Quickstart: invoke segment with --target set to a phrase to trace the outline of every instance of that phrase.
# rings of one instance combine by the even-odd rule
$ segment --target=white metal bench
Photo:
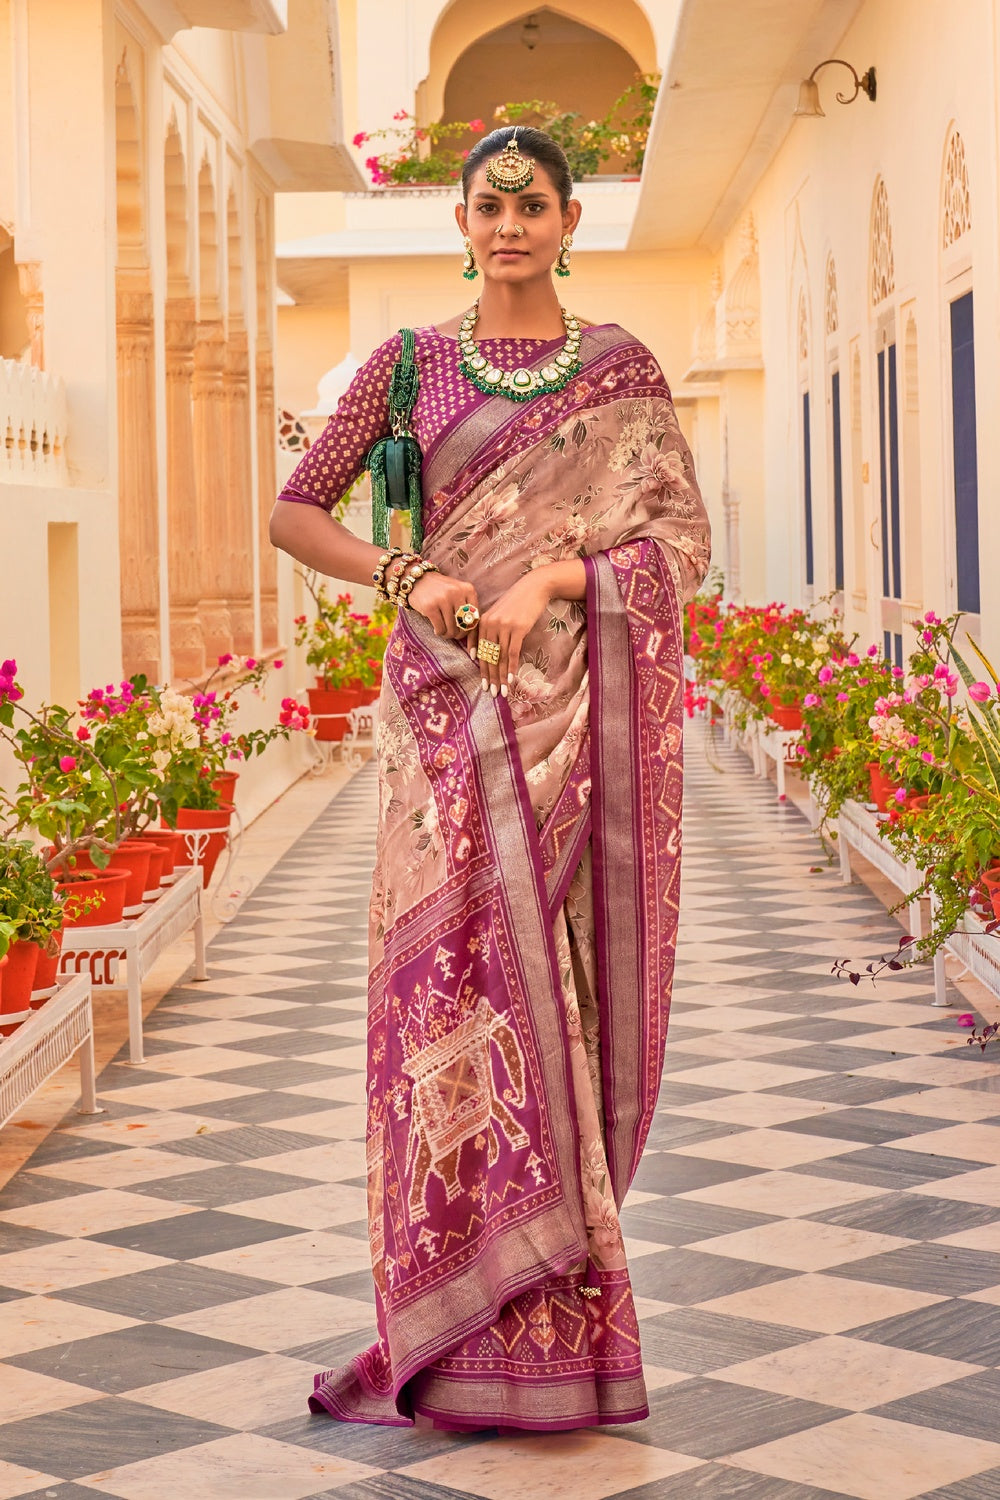
[[[81,1078],[81,1112],[97,1113],[93,1035],[92,994],[90,975],[80,974],[66,980],[10,1037],[0,1038],[0,1128],[74,1055],[78,1053]]]

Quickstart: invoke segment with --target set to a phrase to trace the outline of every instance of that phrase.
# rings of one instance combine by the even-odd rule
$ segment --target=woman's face
[[[536,161],[532,183],[521,193],[502,192],[492,187],[487,179],[485,162],[476,172],[470,185],[467,203],[457,206],[456,216],[463,234],[471,240],[476,261],[485,278],[506,282],[522,282],[549,274],[559,254],[562,237],[575,229],[582,208],[578,201],[572,199],[564,212],[548,169]]]

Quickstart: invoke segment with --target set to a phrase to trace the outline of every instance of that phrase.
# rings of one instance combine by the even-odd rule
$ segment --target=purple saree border
[[[419,1370],[496,1319],[502,1307],[520,1293],[537,1285],[541,1276],[564,1273],[586,1257],[586,1232],[583,1220],[579,1154],[569,1121],[557,1107],[549,1112],[549,1126],[561,1172],[569,1163],[572,1173],[557,1202],[543,1205],[527,1225],[504,1229],[501,1225],[489,1236],[486,1256],[476,1255],[465,1268],[435,1290],[421,1293],[419,1319],[408,1319],[408,1306],[393,1309],[392,1321],[401,1332],[414,1321],[428,1322],[428,1306],[436,1299],[441,1305],[438,1335],[429,1339],[410,1335],[397,1340],[389,1337],[389,1308],[385,1327],[392,1356],[395,1396]],[[465,699],[467,732],[476,743],[477,754],[471,757],[479,799],[497,866],[497,882],[502,892],[524,885],[524,869],[530,873],[530,898],[536,916],[529,922],[508,908],[508,929],[518,933],[537,924],[545,958],[553,1023],[547,1028],[562,1051],[561,1084],[572,1101],[571,1067],[561,1020],[561,988],[538,838],[507,701],[482,695],[480,675],[466,653],[449,641],[439,641],[426,621],[401,614],[398,623],[406,639],[410,663],[422,653]],[[497,825],[506,807],[526,856],[519,867],[515,853],[501,854],[506,842]],[[540,1013],[532,1008],[532,1022],[543,1075],[553,1065]],[[513,801],[498,796],[498,780],[489,773],[502,757],[509,772]],[[528,969],[535,956],[514,949],[524,993],[531,995],[535,989]],[[548,1252],[542,1249],[541,1218],[561,1225]],[[460,1321],[454,1321],[454,1307],[471,1302],[476,1309]],[[499,1255],[515,1268],[502,1275],[496,1260]],[[394,692],[393,663],[388,653],[390,683]],[[453,1319],[449,1323],[443,1314],[446,1302]],[[405,714],[404,697],[396,695]]]
[[[611,565],[605,553],[585,558],[591,739],[594,913],[601,1026],[601,1051],[608,1167],[616,1202],[621,1206],[631,1176],[632,1130],[621,1106],[621,1097],[635,1096],[640,1084],[637,1056],[625,1057],[626,1040],[612,1007],[616,970],[628,963],[621,955],[629,940],[623,916],[631,915],[633,974],[642,973],[641,906],[636,889],[634,831],[639,821],[633,769],[638,751],[635,740],[636,691],[627,620]],[[609,807],[613,772],[617,771],[629,804],[627,817],[614,818]],[[638,1040],[641,1017],[633,1029]]]

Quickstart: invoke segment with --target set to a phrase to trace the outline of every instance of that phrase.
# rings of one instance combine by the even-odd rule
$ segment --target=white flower
[[[800,657],[796,657],[794,663],[797,668],[801,669],[805,666],[804,660]]]
[[[830,645],[828,641],[825,637],[821,637],[813,642],[813,648],[815,653],[821,655],[828,653],[830,649]]]
[[[782,653],[780,660],[782,665],[787,665],[791,664],[792,660],[790,653]]]

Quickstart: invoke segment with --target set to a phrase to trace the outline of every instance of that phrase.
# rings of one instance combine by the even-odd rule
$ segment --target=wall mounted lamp
[[[842,65],[848,68],[852,74],[855,84],[854,93],[848,97],[838,91],[836,98],[842,104],[851,104],[862,90],[873,103],[876,98],[876,70],[872,66],[860,77],[851,64],[841,59],[830,59],[818,64],[808,79],[803,80],[800,85],[798,103],[794,111],[794,116],[813,117],[820,117],[825,115],[820,103],[818,85],[815,81],[816,75],[822,68],[832,64]]]
[[[540,25],[536,15],[532,13],[524,21],[521,31],[521,43],[529,50],[533,50],[537,44]]]

